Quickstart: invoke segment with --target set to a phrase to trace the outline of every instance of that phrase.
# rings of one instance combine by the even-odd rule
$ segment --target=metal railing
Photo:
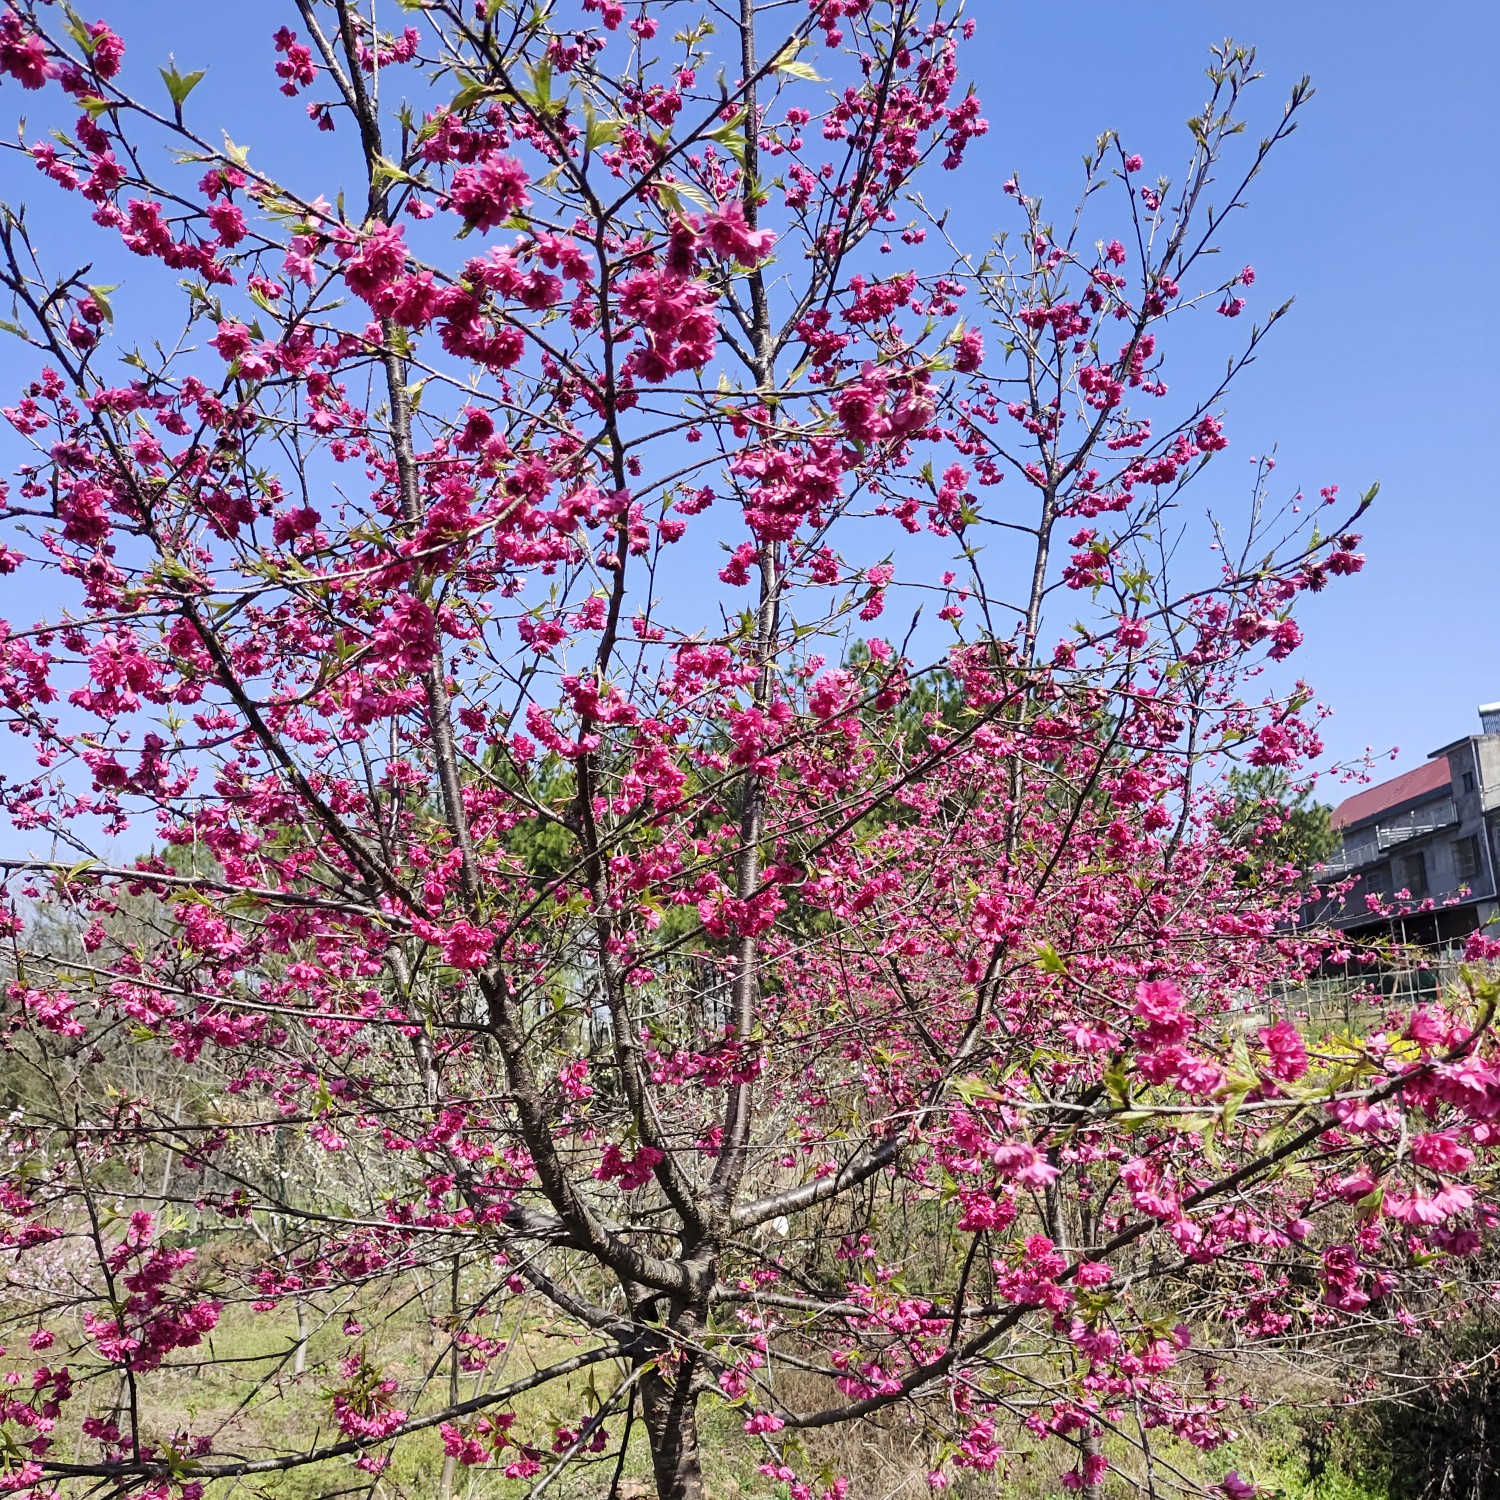
[[[1436,1001],[1458,983],[1462,965],[1460,952],[1452,950],[1434,952],[1426,963],[1404,963],[1360,976],[1343,975],[1311,978],[1298,985],[1278,987],[1267,999],[1279,1014],[1291,1015],[1312,1031],[1339,1029],[1361,1032],[1381,1023],[1391,1008],[1404,1009]]]
[[[1373,830],[1363,830],[1356,842],[1348,842],[1317,870],[1319,876],[1339,876],[1377,860],[1382,854],[1406,842],[1459,824],[1457,805],[1452,798],[1445,798],[1412,809],[1405,813],[1377,824]]]
[[[1397,818],[1377,824],[1376,836],[1380,849],[1385,850],[1412,839],[1458,823],[1459,819],[1455,802],[1450,797],[1415,808]]]
[[[1343,847],[1316,869],[1317,876],[1342,875],[1373,861],[1379,857],[1381,849],[1377,841],[1367,840]]]

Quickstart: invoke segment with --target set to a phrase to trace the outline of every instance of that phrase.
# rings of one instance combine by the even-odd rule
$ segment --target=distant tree
[[[1331,822],[1331,807],[1315,800],[1311,783],[1281,766],[1234,766],[1228,771],[1222,791],[1223,804],[1214,815],[1215,824],[1233,847],[1241,851],[1241,875],[1245,881],[1258,882],[1270,866],[1279,872],[1289,867],[1306,879],[1339,848],[1341,838]]]

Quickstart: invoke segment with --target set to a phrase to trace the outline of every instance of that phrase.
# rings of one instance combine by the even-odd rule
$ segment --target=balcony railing
[[[1379,847],[1386,850],[1413,839],[1459,823],[1456,803],[1450,797],[1412,809],[1406,813],[1377,825],[1376,834]]]
[[[1384,853],[1406,842],[1455,825],[1459,822],[1457,806],[1451,797],[1419,806],[1378,824],[1372,829],[1362,830],[1356,841],[1348,842],[1319,868],[1318,875],[1325,877],[1338,877],[1375,861]]]
[[[1377,840],[1369,839],[1356,844],[1343,846],[1315,871],[1319,877],[1339,877],[1374,861],[1379,857],[1381,851]]]

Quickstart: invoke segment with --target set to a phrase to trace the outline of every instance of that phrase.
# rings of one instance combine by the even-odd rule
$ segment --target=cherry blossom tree
[[[962,244],[942,207],[985,120],[964,75],[973,22],[950,0],[406,0],[395,32],[348,0],[297,0],[252,61],[278,82],[299,144],[285,172],[219,131],[211,83],[46,0],[9,0],[0,23],[0,72],[26,123],[7,157],[0,272],[31,366],[5,415],[14,436],[0,557],[14,600],[0,634],[10,849],[5,860],[9,1129],[0,1228],[17,1268],[66,1265],[31,1304],[6,1303],[14,1383],[0,1400],[6,1490],[178,1494],[315,1467],[380,1474],[409,1445],[543,1492],[556,1481],[614,1495],[641,1432],[660,1500],[703,1496],[702,1413],[742,1426],[772,1493],[846,1496],[817,1447],[824,1428],[906,1422],[935,1491],[1041,1448],[1070,1488],[1102,1497],[1111,1468],[1148,1494],[1191,1484],[1173,1454],[1223,1443],[1238,1405],[1227,1353],[1417,1320],[1494,1223],[1487,1164],[1500,1101],[1487,985],[1336,1041],[1305,1034],[1274,1006],[1322,957],[1298,923],[1299,872],[1268,861],[1248,883],[1228,766],[1294,771],[1319,750],[1312,694],[1287,676],[1298,595],[1359,568],[1358,502],[1283,489],[1269,458],[1225,481],[1226,389],[1286,308],[1259,309],[1253,268],[1226,272],[1234,211],[1310,95],[1303,83],[1258,146],[1241,135],[1254,54],[1226,43],[1173,172],[1099,136],[1075,207],[1058,216],[1015,177],[994,195],[1007,225],[990,246]],[[252,1392],[304,1351],[309,1317],[341,1338],[308,1431],[245,1427]],[[429,1292],[443,1356],[418,1373],[385,1359],[379,1318]],[[1165,354],[1183,326],[1228,343],[1222,380],[1169,393]],[[206,1371],[244,1399],[197,1423],[161,1395],[180,1370]],[[227,1319],[284,1329],[295,1305],[297,1335],[239,1365],[215,1351]],[[1220,1466],[1219,1494],[1255,1493]]]

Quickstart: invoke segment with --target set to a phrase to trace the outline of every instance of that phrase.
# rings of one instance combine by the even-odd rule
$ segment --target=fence
[[[1313,978],[1300,985],[1281,987],[1268,1000],[1277,1012],[1308,1023],[1310,1031],[1337,1029],[1359,1032],[1379,1024],[1388,1011],[1433,1002],[1457,983],[1461,961],[1457,950],[1429,955],[1428,959],[1381,967],[1355,975],[1337,975]]]

